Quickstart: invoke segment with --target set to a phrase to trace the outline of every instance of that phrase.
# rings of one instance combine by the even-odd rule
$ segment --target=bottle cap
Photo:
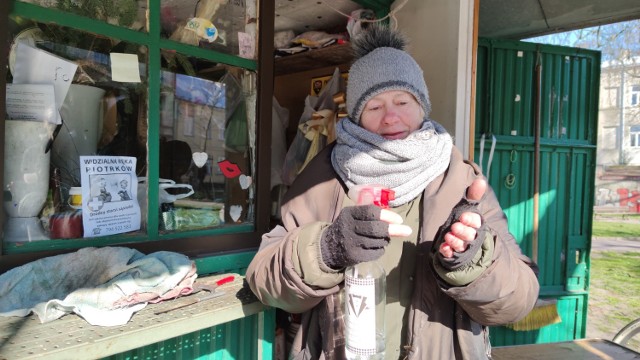
[[[396,199],[395,198],[395,192],[381,185],[358,185],[353,187],[349,190],[348,195],[357,205],[367,205],[372,204],[384,208],[389,208],[389,201]]]

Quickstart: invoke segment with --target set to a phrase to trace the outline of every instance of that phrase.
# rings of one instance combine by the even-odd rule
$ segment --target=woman
[[[341,359],[345,357],[343,309],[340,299],[345,267],[375,259],[387,272],[385,324],[385,359],[488,359],[491,351],[487,326],[510,323],[521,319],[532,309],[539,291],[536,265],[522,254],[507,227],[507,222],[495,196],[475,164],[465,161],[442,126],[429,118],[430,103],[421,68],[404,49],[405,42],[398,34],[382,27],[372,27],[353,41],[357,60],[351,66],[347,91],[347,108],[350,118],[341,120],[336,127],[337,142],[320,152],[298,177],[285,196],[282,208],[282,224],[264,236],[260,249],[249,266],[246,277],[253,291],[263,303],[302,315],[301,325],[294,341],[291,356],[295,359]],[[371,206],[357,206],[345,195],[351,187],[364,184],[381,184],[395,191],[395,197],[388,210]]]

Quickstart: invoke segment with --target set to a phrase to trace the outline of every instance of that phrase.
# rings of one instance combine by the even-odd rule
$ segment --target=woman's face
[[[383,137],[390,140],[406,138],[412,132],[420,128],[423,121],[424,113],[420,105],[411,93],[399,90],[392,90],[377,95],[369,100],[365,106],[360,119],[360,123],[362,127]]]

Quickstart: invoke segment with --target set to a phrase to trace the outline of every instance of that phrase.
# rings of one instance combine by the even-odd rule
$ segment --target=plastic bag
[[[347,31],[351,40],[364,30],[368,24],[366,21],[374,20],[376,17],[374,11],[367,9],[359,9],[351,12],[347,25]]]
[[[194,194],[194,191],[192,186],[188,184],[177,184],[172,180],[160,179],[159,190],[159,203],[171,203],[176,201],[176,200],[185,198]],[[167,192],[167,189],[184,189],[187,191],[179,194],[174,194]]]
[[[168,179],[164,179],[160,178],[159,181],[159,203],[171,203],[176,201],[176,200],[185,198],[192,195],[194,192],[192,185],[186,184],[176,184],[175,181]],[[147,196],[147,192],[145,188],[148,181],[146,177],[138,177],[138,199],[143,198]],[[167,189],[184,189],[185,191],[178,194],[171,193],[167,192]]]
[[[174,180],[160,178],[159,181],[159,204],[168,203],[172,203],[177,200],[185,198],[195,193],[192,186],[188,184],[176,184]],[[145,177],[138,177],[138,189],[137,193],[138,201],[140,207],[142,224],[146,224],[148,202],[146,201],[147,193],[146,187],[148,183],[148,179]],[[174,190],[178,189],[182,191],[176,193],[175,191],[168,192],[169,188]]]

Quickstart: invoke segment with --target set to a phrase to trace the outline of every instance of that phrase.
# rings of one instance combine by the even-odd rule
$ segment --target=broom
[[[537,265],[538,257],[538,226],[539,204],[540,141],[540,102],[541,80],[541,73],[540,54],[538,53],[535,70],[535,84],[536,88],[534,93],[535,99],[534,114],[535,130],[534,174],[533,218],[532,242],[532,259]],[[505,325],[509,328],[518,331],[526,331],[539,329],[545,326],[561,322],[557,309],[557,299],[538,299],[529,314],[519,321]]]

